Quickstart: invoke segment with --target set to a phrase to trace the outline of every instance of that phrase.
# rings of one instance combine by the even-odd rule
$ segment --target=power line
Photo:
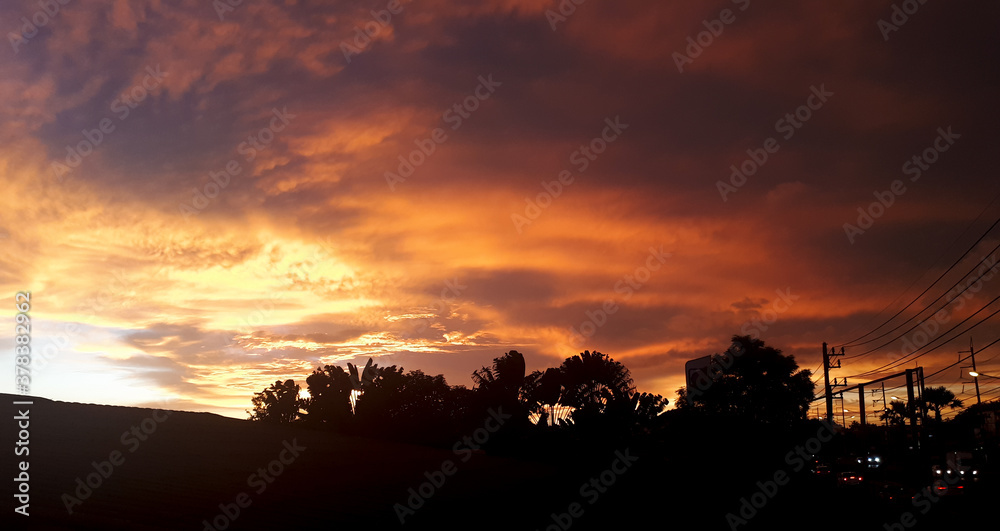
[[[947,340],[925,352],[915,356],[912,360],[906,359],[927,347],[938,339],[931,340],[928,344],[921,347],[907,354],[898,360],[886,364],[880,367],[854,375],[847,377],[850,378],[861,377],[871,375],[883,370],[897,367],[923,356],[939,348],[959,336],[973,329],[1000,312],[998,309],[966,330]],[[999,295],[974,313],[964,319],[938,337],[940,338],[945,336],[988,307],[1000,299]]]
[[[909,303],[895,314],[869,332],[859,337],[847,342],[834,346],[836,347],[843,347],[854,346],[859,341],[875,332],[890,322],[897,317],[916,302],[946,275],[953,269],[1000,223],[1000,218],[996,218],[998,219],[946,270],[932,283]],[[991,202],[970,225],[974,224],[982,215],[1000,196],[999,193]],[[934,267],[932,265],[928,272]]]
[[[989,362],[994,359],[1000,356],[1000,353],[999,353],[987,359],[980,362],[980,364],[984,364]]]
[[[935,372],[925,376],[925,381],[929,378],[934,376],[944,371],[957,365],[962,362],[971,358],[973,354],[971,354],[965,358],[961,358],[956,362]],[[1000,342],[1000,337],[980,349],[979,352],[999,342]]]
[[[981,395],[997,393],[998,392],[1000,392],[1000,386],[999,386],[985,392],[981,393]]]
[[[971,273],[988,258],[1000,248],[1000,243],[999,243],[965,274],[960,277],[957,281],[940,295],[929,303],[926,307],[898,325],[890,330],[878,336],[856,344],[855,346],[866,344],[886,336],[897,330],[920,315],[956,287]],[[932,317],[939,311],[945,308],[953,302],[973,285],[985,276],[992,268],[980,274],[972,283],[967,283],[966,287],[961,290],[945,303],[919,322],[913,327],[880,346],[867,351],[863,353],[843,357],[842,359],[851,359],[867,355],[894,342]]]

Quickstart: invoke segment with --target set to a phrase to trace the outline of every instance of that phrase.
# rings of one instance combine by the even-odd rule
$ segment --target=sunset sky
[[[278,379],[303,380],[317,365],[375,362],[445,375],[450,384],[471,385],[470,373],[511,349],[524,353],[529,370],[551,368],[584,349],[606,353],[629,367],[639,389],[675,399],[687,360],[726,350],[732,334],[753,332],[812,370],[819,368],[822,341],[838,346],[868,332],[906,305],[958,259],[962,262],[902,315],[925,308],[1000,243],[1000,227],[963,255],[1000,215],[997,124],[1000,77],[996,2],[785,1],[427,0],[408,2],[210,1],[11,0],[0,7],[4,43],[0,55],[0,283],[9,300],[3,342],[14,345],[14,293],[31,291],[32,394],[60,400],[127,405],[156,404],[245,418],[252,394]],[[915,361],[929,374],[956,361],[972,336],[978,348],[1000,338],[999,316]],[[948,307],[935,338],[1000,295],[1000,275]],[[884,349],[845,361],[834,377],[854,376],[895,360],[912,332]],[[974,403],[971,381],[956,366],[929,379]],[[981,373],[1000,374],[1000,343],[977,355]],[[878,341],[846,349],[856,356],[904,333],[916,320]],[[983,392],[1000,387],[1000,380],[979,379]],[[967,322],[968,327],[1000,307],[1000,301]],[[5,378],[0,392],[15,392],[13,378]],[[2,358],[13,374],[13,349]],[[859,206],[876,216],[859,222]]]

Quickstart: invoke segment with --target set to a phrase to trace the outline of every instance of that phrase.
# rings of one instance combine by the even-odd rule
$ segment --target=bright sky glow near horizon
[[[55,353],[32,371],[31,394],[65,401],[170,407],[245,418],[252,394],[278,379],[300,382],[318,365],[375,362],[445,375],[449,384],[471,385],[470,373],[511,349],[524,353],[529,370],[551,368],[584,349],[604,352],[629,367],[639,389],[675,400],[687,360],[726,350],[731,335],[753,331],[812,371],[820,365],[820,344],[849,342],[897,312],[947,269],[1000,215],[997,172],[997,4],[926,2],[900,22],[890,1],[805,2],[587,0],[562,16],[556,0],[308,2],[255,0],[218,12],[211,1],[76,0],[41,18],[36,0],[14,0],[0,6],[0,185],[0,282],[9,304],[0,339],[14,345],[14,293],[30,290],[33,354]],[[991,279],[945,310],[934,339],[1000,295],[1000,279]],[[942,281],[903,314],[924,308],[1000,242],[996,228]],[[858,375],[896,359],[912,332],[870,355],[844,361],[833,377]],[[969,344],[968,332],[916,361],[929,374],[955,362]],[[974,404],[970,379],[956,366],[930,380]],[[981,373],[1000,375],[1000,343],[977,355]],[[1000,338],[996,316],[970,332],[978,348]],[[903,334],[913,322],[875,342],[847,349],[856,355]],[[1000,307],[996,302],[968,322],[968,326]],[[13,375],[13,347],[2,358]],[[981,378],[984,393],[999,386]],[[0,392],[16,390],[9,376]]]

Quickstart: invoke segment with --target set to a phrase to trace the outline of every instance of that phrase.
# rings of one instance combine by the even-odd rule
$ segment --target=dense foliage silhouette
[[[809,407],[814,397],[814,385],[811,380],[811,370],[799,370],[794,356],[783,355],[781,350],[766,345],[763,340],[749,336],[734,335],[729,350],[724,354],[717,354],[712,357],[712,381],[693,391],[682,387],[678,391],[679,398],[677,404],[679,408],[690,408],[699,412],[727,417],[739,417],[761,423],[788,426],[806,419]]]

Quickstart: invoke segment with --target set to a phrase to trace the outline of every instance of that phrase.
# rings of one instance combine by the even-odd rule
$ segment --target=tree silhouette
[[[632,410],[638,423],[645,426],[649,425],[656,420],[659,415],[663,413],[668,405],[669,401],[659,394],[645,393],[638,393],[633,395],[633,401],[635,405]]]
[[[537,377],[538,385],[536,388],[536,398],[539,403],[551,405],[558,403],[562,395],[562,382],[561,371],[557,368],[548,368]]]
[[[449,387],[443,375],[429,376],[418,370],[405,373],[402,367],[391,366],[378,369],[365,390],[357,399],[355,409],[356,419],[361,429],[371,434],[399,437],[415,440],[424,440],[438,437],[455,415],[453,411],[456,407],[454,397],[459,392]]]
[[[606,411],[609,407],[616,408],[613,404],[618,403],[618,408],[623,408],[630,400],[635,389],[628,369],[622,364],[599,352],[584,351],[582,354],[565,359],[560,368],[560,381],[563,390],[561,404],[575,408],[572,417],[575,421],[587,418],[595,418]]]
[[[540,426],[546,426],[554,413],[554,407],[559,403],[563,393],[561,373],[558,368],[547,368],[544,372],[536,370],[526,377],[523,389],[525,403],[531,404],[531,413],[539,412],[540,416],[535,423]]]
[[[631,391],[627,397],[612,400],[608,403],[603,414],[609,422],[616,424],[619,429],[631,429],[635,428],[648,429],[652,427],[666,409],[669,401],[659,394]]]
[[[884,410],[880,415],[880,420],[888,421],[888,425],[904,425],[909,414],[908,408],[906,402],[895,400],[890,402],[889,407]]]
[[[373,359],[370,357],[360,375],[357,367],[350,363],[347,364],[350,372],[349,378],[355,389],[360,392],[364,392],[365,390],[374,386],[374,382],[380,373],[378,365],[373,363]]]
[[[935,411],[935,420],[941,422],[941,410],[944,406],[953,409],[963,407],[963,402],[955,397],[954,393],[943,386],[933,387],[924,389],[923,398],[927,408]]]
[[[482,404],[486,407],[503,408],[505,413],[513,415],[515,424],[524,422],[529,414],[538,410],[540,406],[534,391],[539,384],[541,373],[534,372],[526,377],[525,359],[521,353],[513,350],[500,357],[494,359],[492,367],[484,367],[473,372],[472,377],[474,388]]]
[[[354,387],[348,374],[342,367],[328,365],[316,369],[306,380],[308,390],[310,398],[304,400],[302,406],[305,411],[302,415],[307,421],[317,423],[327,423],[340,427],[344,426],[349,423],[353,415],[350,400]]]
[[[293,380],[289,379],[283,382],[278,381],[260,392],[255,394],[252,400],[254,408],[250,415],[248,420],[274,423],[289,423],[295,420],[299,414],[300,401],[299,396],[300,386],[295,384]]]
[[[811,371],[799,370],[793,356],[784,356],[780,350],[765,344],[763,340],[747,336],[733,335],[731,346],[726,355],[715,354],[712,365],[720,367],[708,388],[693,391],[682,388],[679,392],[678,406],[708,413],[742,418],[754,422],[779,425],[789,425],[806,418],[809,405],[814,397],[814,385],[811,380]]]
[[[402,390],[404,377],[403,368],[394,365],[388,367],[376,368],[370,380],[364,383],[362,394],[356,398],[355,413],[359,420],[368,425],[373,425],[390,421],[401,414],[398,393]],[[356,370],[352,370],[352,381],[359,385],[354,377]]]

